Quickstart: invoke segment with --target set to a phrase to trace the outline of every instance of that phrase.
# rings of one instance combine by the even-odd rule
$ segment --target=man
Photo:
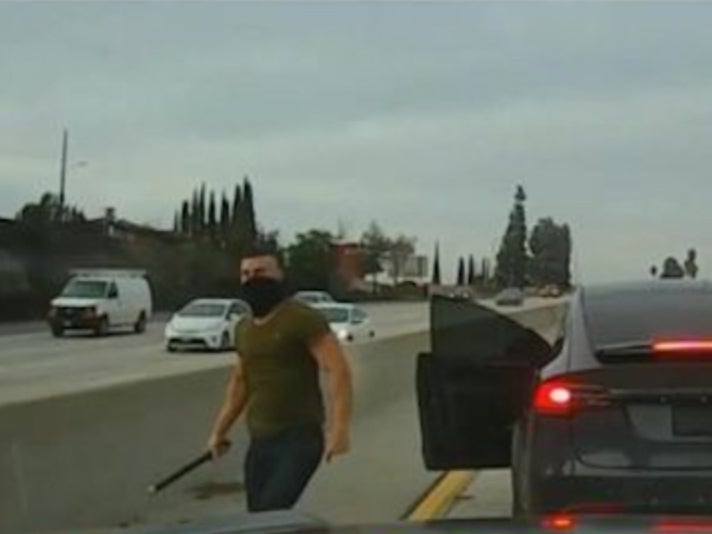
[[[347,452],[349,447],[349,430],[352,407],[352,386],[350,370],[339,343],[321,312],[287,297],[282,269],[278,257],[272,252],[257,251],[242,260],[240,273],[244,298],[252,308],[253,316],[242,320],[236,327],[236,346],[238,357],[229,381],[224,401],[207,444],[216,458],[225,452],[226,435],[246,407],[250,443],[245,462],[245,481],[248,511],[261,511],[291,508],[295,504],[321,461]],[[320,369],[328,374],[328,391],[330,403],[330,423],[324,436],[324,409],[319,380]]]

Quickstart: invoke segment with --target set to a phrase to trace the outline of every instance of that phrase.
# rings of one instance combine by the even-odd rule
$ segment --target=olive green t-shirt
[[[288,427],[303,424],[322,425],[324,418],[324,408],[319,382],[319,366],[307,347],[310,341],[330,331],[328,323],[321,312],[292,299],[288,299],[280,304],[271,318],[265,323],[257,326],[250,317],[241,320],[236,327],[236,350],[242,362],[247,390],[247,425],[252,436],[259,437],[268,436]]]

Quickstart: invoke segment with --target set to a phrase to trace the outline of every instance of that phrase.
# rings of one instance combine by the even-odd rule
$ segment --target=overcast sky
[[[683,256],[689,245],[698,247],[703,275],[712,273],[712,38],[712,4],[657,3],[543,4],[431,3],[195,4],[1,4],[0,11],[0,215],[13,216],[24,203],[58,187],[61,130],[70,129],[70,163],[86,159],[88,166],[69,169],[68,199],[94,217],[111,204],[121,217],[167,227],[177,206],[201,180],[218,190],[229,189],[247,173],[253,181],[259,223],[290,240],[294,232],[317,226],[335,230],[340,218],[354,238],[375,218],[389,232],[417,235],[419,251],[430,254],[438,238],[449,275],[458,254],[492,255],[504,229],[517,182],[528,190],[527,213],[530,224],[545,215],[572,225],[578,278],[586,282],[644,276],[649,265],[669,254]]]

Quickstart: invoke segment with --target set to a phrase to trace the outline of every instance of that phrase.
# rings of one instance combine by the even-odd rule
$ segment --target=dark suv
[[[550,337],[551,345],[538,333],[511,318],[475,304],[436,299],[432,303],[432,353],[419,355],[417,384],[425,466],[432,469],[512,467],[514,513],[527,514],[561,511],[605,511],[708,512],[712,506],[712,287],[709,283],[675,280],[581,288],[572,296],[560,335]]]

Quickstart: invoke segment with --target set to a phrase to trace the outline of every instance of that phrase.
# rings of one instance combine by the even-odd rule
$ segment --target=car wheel
[[[62,337],[64,334],[64,329],[60,326],[52,326],[51,331],[52,335],[57,338]]]
[[[171,353],[175,353],[177,350],[177,349],[174,344],[170,343],[169,342],[166,346],[166,350]]]
[[[375,336],[375,333],[372,329],[369,333],[369,337],[372,338],[376,337]]]
[[[146,329],[146,324],[147,322],[145,313],[142,311],[139,315],[138,319],[134,325],[134,332],[138,334],[144,333]]]
[[[99,323],[95,329],[95,335],[99,337],[103,337],[107,335],[109,330],[109,324],[108,320],[106,316],[105,316],[100,319]]]

